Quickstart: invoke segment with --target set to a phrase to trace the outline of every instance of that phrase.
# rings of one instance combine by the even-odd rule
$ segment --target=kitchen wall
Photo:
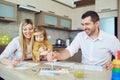
[[[80,29],[82,28],[81,23],[81,17],[83,13],[89,10],[93,10],[94,12],[95,8],[95,5],[91,5],[93,6],[87,6],[74,9],[73,10],[74,13],[72,15],[72,28],[73,30]]]
[[[77,9],[72,9],[68,7],[62,5],[51,0],[5,0],[7,1],[11,1],[9,2],[15,3],[21,5],[29,5],[33,6],[42,11],[42,10],[48,12],[48,11],[52,11],[56,13],[55,14],[62,16],[67,15],[65,16],[69,16],[72,20],[72,29],[74,30],[83,28],[81,26],[81,15],[85,12],[89,10],[95,10],[96,5],[87,6],[83,7],[75,8]],[[18,30],[20,21],[25,18],[29,18],[33,20],[34,22],[34,16],[35,16],[33,12],[23,11],[24,10],[19,10],[18,13],[18,18],[17,22],[6,23],[0,22],[0,28],[1,26],[0,33],[0,34],[5,33],[10,35],[11,37],[12,38],[18,35]],[[76,33],[73,32],[69,34],[69,32],[65,31],[58,30],[52,29],[47,29],[48,35],[49,33],[49,38],[52,43],[55,43],[55,41],[58,37],[59,38],[65,39],[71,37],[73,40],[74,36],[78,33],[74,32]],[[117,11],[113,12],[108,12],[102,13],[98,13],[102,19],[104,17],[117,16]]]
[[[55,12],[55,14],[63,16],[65,15],[68,16],[73,19],[72,26],[73,30],[75,26],[76,27],[77,24],[77,28],[81,28],[81,25],[80,18],[83,12],[87,11],[88,10],[93,10],[94,8],[94,6],[83,7],[83,8],[72,9],[68,7],[62,5],[53,1],[49,0],[5,0],[7,1],[18,4],[23,5],[28,5],[35,6],[37,9],[45,11],[51,11]],[[19,9],[18,12],[18,18],[16,22],[12,22],[8,23],[0,22],[0,28],[1,26],[0,33],[1,34],[8,34],[12,37],[10,38],[13,38],[18,35],[19,24],[23,19],[28,18],[32,19],[34,22],[34,19],[35,13],[32,12]],[[61,30],[51,29],[48,28],[46,29],[49,37],[49,39],[54,45],[55,43],[57,38],[60,38],[64,40],[70,37],[73,39],[74,37],[77,33],[75,32],[76,33],[72,32],[71,34],[75,34],[74,35],[70,35],[70,33],[71,32]]]
[[[22,10],[19,10],[18,13],[18,17],[17,22],[12,22],[8,23],[4,22],[0,22],[0,34],[6,34],[10,35],[12,39],[17,36],[18,36],[19,32],[18,34],[19,30],[19,25],[22,20],[26,18],[29,18],[33,20],[34,23],[34,16],[35,16],[33,12],[26,11]],[[54,29],[46,28],[46,29],[48,36],[49,39],[51,43],[52,41],[52,44],[55,44],[57,38],[60,38],[64,40],[68,38],[69,34],[69,32],[67,31],[58,30]]]
[[[15,38],[13,37],[18,36],[19,32],[18,34],[19,30],[19,25],[22,20],[26,18],[29,18],[33,20],[34,22],[34,14],[31,12],[22,11],[18,11],[18,17],[16,22],[9,22],[11,23],[4,22],[0,22],[0,34],[8,34],[12,37],[10,38]]]

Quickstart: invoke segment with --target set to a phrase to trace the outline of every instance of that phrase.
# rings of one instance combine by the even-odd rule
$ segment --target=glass
[[[70,20],[63,19],[59,20],[61,21],[60,24],[61,26],[66,28],[70,28]]]
[[[57,23],[57,17],[56,16],[48,15],[46,14],[44,18],[45,18],[45,23],[51,25],[55,25],[56,27]]]
[[[71,67],[72,73],[74,77],[74,80],[84,80],[84,66],[80,65],[75,65]]]

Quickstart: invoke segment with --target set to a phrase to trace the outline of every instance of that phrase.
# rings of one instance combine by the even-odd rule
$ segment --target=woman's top
[[[1,53],[0,58],[0,59],[4,57],[8,57],[7,58],[12,60],[13,59],[15,58],[22,59],[22,51],[20,43],[19,37],[15,37],[7,46],[3,52]],[[29,45],[27,45],[28,49],[27,47],[27,53],[30,53],[31,52],[29,48]]]

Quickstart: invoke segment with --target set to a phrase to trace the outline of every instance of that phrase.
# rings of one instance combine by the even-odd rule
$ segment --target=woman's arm
[[[5,50],[1,53],[0,58],[0,62],[3,64],[12,66],[14,61],[15,60],[16,62],[15,58],[14,60],[15,56],[11,59],[9,59],[10,56],[14,54],[17,55],[15,52],[17,52],[15,51],[19,49],[16,47],[21,47],[19,46],[18,37],[17,37],[15,38],[6,46]]]
[[[3,64],[9,66],[14,67],[19,64],[21,60],[19,59],[15,59],[11,60],[6,57],[2,58],[1,57],[0,62]]]
[[[10,60],[5,57],[3,58],[1,58],[0,61],[2,64],[10,66],[13,66],[12,60]]]

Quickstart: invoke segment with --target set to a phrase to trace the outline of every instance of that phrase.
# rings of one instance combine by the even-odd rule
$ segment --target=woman
[[[8,45],[5,49],[0,56],[0,62],[3,64],[14,67],[19,64],[21,60],[27,60],[32,58],[32,52],[31,54],[32,50],[33,37],[32,35],[34,31],[33,23],[30,19],[26,19],[22,22],[21,22],[19,30],[19,36],[14,38]]]

